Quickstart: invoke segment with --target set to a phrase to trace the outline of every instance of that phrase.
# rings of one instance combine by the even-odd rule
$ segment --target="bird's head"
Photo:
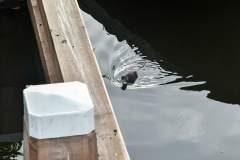
[[[126,76],[122,76],[120,81],[122,84],[122,85],[121,89],[124,90],[127,88],[128,82],[127,81],[127,77]]]

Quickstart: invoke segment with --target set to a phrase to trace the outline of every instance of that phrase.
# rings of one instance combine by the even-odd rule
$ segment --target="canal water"
[[[30,84],[42,84],[46,83],[44,77],[37,45],[31,21],[29,13],[24,1],[12,0],[2,1],[0,0],[0,159],[15,159],[22,160],[23,158],[22,154],[23,150],[22,144],[23,134],[23,89]],[[10,9],[14,7],[16,9]]]
[[[153,1],[144,2],[126,1],[119,1],[81,0],[79,2],[94,51],[96,56],[119,124],[129,153],[132,160],[224,160],[228,159],[237,160],[240,156],[240,92],[240,53],[240,39],[239,2],[222,2],[204,1],[184,2],[169,0],[164,0],[157,3]],[[22,148],[20,149],[22,137],[22,91],[27,84],[38,84],[45,83],[40,63],[40,59],[29,15],[26,9],[22,11],[0,15],[0,59],[1,63],[0,70],[1,75],[0,98],[1,102],[0,111],[0,147],[7,148],[10,156],[12,151],[21,159]],[[132,71],[137,71],[139,77],[133,85],[129,85],[126,90],[122,90],[119,81],[121,76]]]
[[[113,2],[102,4],[106,8],[99,6],[100,1],[92,2],[81,1],[80,6],[86,12],[82,13],[98,63],[100,68],[119,124],[129,153],[132,160],[204,160],[237,160],[240,156],[240,99],[239,95],[240,43],[239,33],[240,25],[238,18],[240,14],[235,4],[211,3],[204,4],[200,2],[189,4],[169,1],[161,4],[162,6],[147,4],[138,5],[129,3]],[[138,77],[134,85],[128,86],[126,90],[122,90],[119,81],[122,75],[132,71],[137,71]]]

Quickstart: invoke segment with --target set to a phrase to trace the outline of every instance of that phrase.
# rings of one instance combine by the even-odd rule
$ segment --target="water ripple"
[[[164,63],[164,60],[157,61],[153,61],[149,60],[147,56],[145,56],[140,53],[137,54],[136,51],[139,49],[135,47],[135,48],[131,49],[129,46],[123,45],[122,48],[118,49],[117,53],[113,54],[110,58],[109,63],[109,69],[105,75],[103,76],[106,78],[114,85],[118,86],[122,86],[119,82],[122,76],[128,73],[133,71],[137,71],[138,75],[138,78],[133,85],[129,86],[128,89],[132,89],[141,87],[142,88],[150,87],[158,85],[165,84],[169,82],[171,82],[181,77],[175,72],[168,71],[162,68],[159,62]]]

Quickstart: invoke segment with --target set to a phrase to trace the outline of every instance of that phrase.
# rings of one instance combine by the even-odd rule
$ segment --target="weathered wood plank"
[[[94,130],[90,133],[86,135],[73,136],[67,137],[56,138],[42,139],[39,140],[28,135],[25,118],[24,119],[23,125],[24,127],[24,160],[49,160],[47,159],[56,160],[96,160],[98,157],[97,150],[97,146],[95,145],[90,145],[92,144],[96,144],[96,134]]]
[[[33,26],[39,50],[43,68],[45,76],[47,83],[52,83],[63,82],[62,74],[61,73],[58,62],[55,55],[54,56],[54,51],[50,40],[47,40],[47,30],[48,32],[47,26],[48,26],[46,22],[43,22],[42,18],[41,17],[38,5],[37,0],[28,0],[28,6],[30,14],[32,21]]]
[[[52,54],[58,60],[62,77],[64,82],[78,81],[86,83],[88,87],[95,109],[95,129],[97,134],[97,138],[99,159],[105,160],[124,159],[130,159],[124,142],[109,98],[103,81],[100,72],[96,59],[94,55],[80,11],[76,0],[38,0],[42,21],[46,23],[50,34],[47,34],[48,38],[46,38],[48,44],[52,42],[51,46],[56,55]],[[34,0],[28,0],[35,2]]]

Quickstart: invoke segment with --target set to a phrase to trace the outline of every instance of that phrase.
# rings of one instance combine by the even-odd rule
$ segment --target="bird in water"
[[[136,71],[132,71],[134,72],[130,72],[125,75],[121,77],[120,83],[122,83],[122,87],[121,88],[122,90],[126,90],[128,84],[133,84],[136,80],[138,77],[138,75]]]

